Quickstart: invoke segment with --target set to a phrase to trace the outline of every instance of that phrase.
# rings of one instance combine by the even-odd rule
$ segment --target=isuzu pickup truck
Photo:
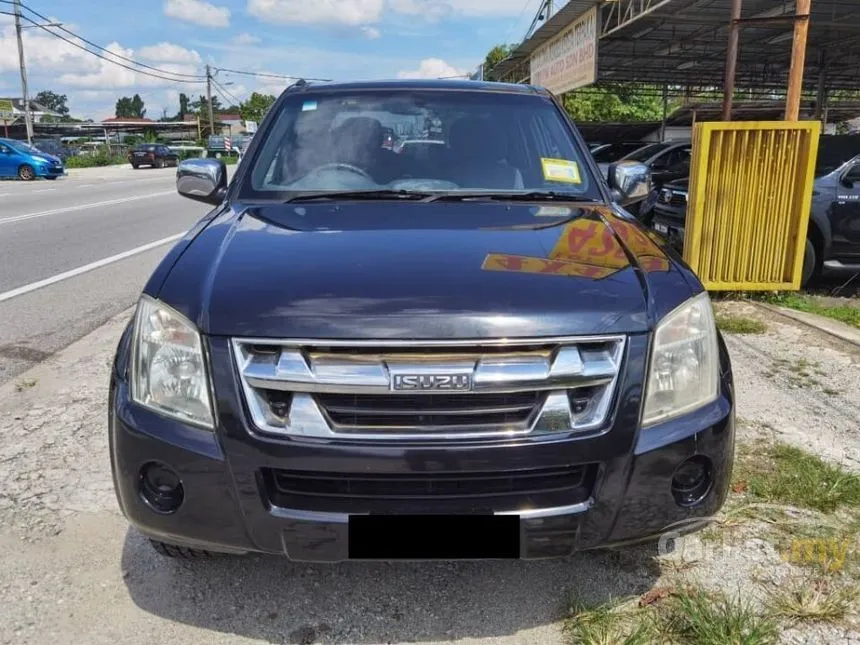
[[[127,519],[164,555],[180,557],[265,552],[300,561],[562,557],[577,550],[658,538],[678,526],[697,528],[722,507],[734,458],[734,394],[730,362],[706,292],[692,271],[624,208],[649,194],[649,169],[632,161],[612,164],[605,179],[557,98],[539,87],[470,81],[400,81],[313,85],[301,82],[285,90],[264,119],[242,163],[230,180],[220,159],[191,159],[177,167],[177,192],[213,208],[169,251],[151,276],[116,350],[109,391],[110,458],[119,505]],[[385,130],[424,132],[428,123],[440,123],[431,155],[402,155],[384,146]]]

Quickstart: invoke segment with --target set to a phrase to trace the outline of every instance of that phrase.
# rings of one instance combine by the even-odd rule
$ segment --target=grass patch
[[[852,608],[860,591],[856,585],[843,583],[833,578],[800,578],[786,585],[782,585],[770,593],[767,603],[770,615],[793,622],[833,622],[843,619]]]
[[[860,329],[860,306],[840,305],[825,305],[806,295],[794,293],[775,293],[773,294],[757,294],[757,299],[772,304],[818,315],[836,320],[856,328]]]
[[[571,603],[564,627],[564,633],[568,642],[572,645],[649,645],[655,642],[655,626],[648,613],[636,609],[626,608],[617,604],[607,603],[591,608],[575,598]]]
[[[666,641],[694,645],[769,645],[778,643],[780,630],[775,617],[760,614],[748,603],[717,594],[709,594],[697,589],[674,595],[657,609],[657,631]]]
[[[99,154],[95,155],[85,155],[75,156],[67,158],[64,164],[65,168],[69,169],[97,167],[126,164],[129,160],[124,156],[118,155],[112,156],[105,154]]]
[[[842,506],[860,507],[860,477],[838,466],[827,463],[816,456],[793,446],[778,443],[768,447],[763,454],[741,460],[738,476],[745,480],[747,491],[753,496],[769,503],[786,504],[830,513]]]
[[[721,331],[732,334],[759,334],[763,333],[767,330],[767,326],[761,321],[751,318],[726,314],[716,315],[716,320],[717,326]]]

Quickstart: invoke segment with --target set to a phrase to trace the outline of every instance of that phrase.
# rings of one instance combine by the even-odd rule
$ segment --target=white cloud
[[[209,27],[228,27],[230,22],[230,10],[225,7],[219,7],[203,0],[165,0],[163,10],[165,15],[182,20]]]
[[[452,13],[453,9],[450,3],[443,0],[388,0],[389,7],[396,13],[408,16],[419,16],[430,22],[435,22],[447,17]]]
[[[248,13],[264,21],[281,24],[335,24],[355,26],[376,23],[381,19],[383,12],[383,0],[248,0]]]
[[[148,61],[158,62],[175,63],[198,64],[201,62],[201,57],[197,51],[193,50],[189,50],[179,45],[166,42],[162,42],[155,45],[145,46],[138,50],[138,56]]]
[[[361,30],[364,35],[369,39],[373,40],[378,39],[382,36],[380,30],[374,27],[370,27],[364,26]]]
[[[231,43],[238,45],[251,45],[260,43],[261,39],[246,32],[239,34],[231,39]]]
[[[398,78],[412,78],[431,79],[464,76],[466,72],[458,69],[439,58],[428,58],[422,60],[419,65],[419,69],[411,71],[404,71],[398,72]]]

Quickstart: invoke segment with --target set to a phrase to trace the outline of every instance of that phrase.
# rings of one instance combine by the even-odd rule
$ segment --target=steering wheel
[[[375,183],[372,177],[364,170],[356,166],[350,164],[339,162],[334,162],[330,163],[327,163],[314,169],[311,173],[318,173],[328,169],[332,169],[345,170],[361,176],[371,182]]]

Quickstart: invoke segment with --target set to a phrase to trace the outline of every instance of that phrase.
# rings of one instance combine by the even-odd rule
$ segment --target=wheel
[[[159,169],[164,168],[165,164],[164,160],[162,159],[157,159],[154,164],[154,167]]]
[[[204,550],[178,546],[151,539],[150,543],[156,552],[165,557],[190,560],[201,559],[207,559],[221,556],[221,554]]]
[[[815,248],[809,237],[806,240],[801,279],[801,288],[805,287],[809,282],[815,273],[817,265],[817,257]]]
[[[35,179],[35,174],[34,170],[31,166],[24,164],[19,167],[18,172],[18,178],[25,181],[30,181]]]
[[[134,163],[132,163],[131,166],[134,170],[139,169],[139,165]]]

